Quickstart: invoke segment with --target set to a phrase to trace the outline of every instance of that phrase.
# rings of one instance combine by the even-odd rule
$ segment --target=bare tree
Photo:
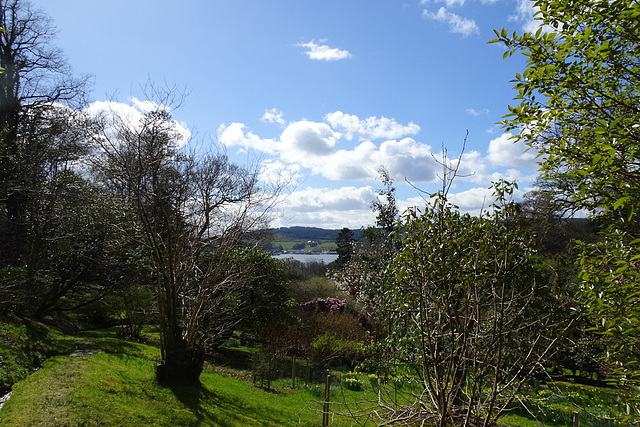
[[[135,121],[111,111],[89,135],[98,150],[94,170],[102,183],[130,204],[136,216],[139,234],[149,254],[155,279],[160,322],[162,361],[157,373],[160,380],[197,382],[203,365],[203,350],[208,337],[206,329],[223,333],[239,321],[237,316],[225,316],[229,309],[228,298],[260,273],[247,262],[242,268],[237,268],[237,255],[232,250],[242,245],[250,231],[262,225],[281,187],[277,186],[268,189],[260,182],[258,165],[248,168],[235,165],[221,152],[200,154],[184,145],[184,136],[171,116],[170,103],[181,100],[174,88],[160,90],[149,86],[156,99],[153,109]]]
[[[0,0],[0,25],[5,30],[0,33],[0,66],[5,70],[0,75],[0,180],[0,225],[3,236],[3,243],[0,247],[0,265],[16,265],[28,264],[24,257],[28,249],[30,234],[30,202],[38,198],[48,173],[52,166],[64,164],[75,152],[70,145],[52,155],[51,144],[70,141],[58,138],[69,130],[60,114],[66,110],[59,108],[61,104],[73,106],[83,103],[88,77],[74,77],[62,52],[51,44],[56,32],[50,18],[40,11],[34,10],[27,0]],[[52,120],[55,115],[61,118],[56,121]],[[46,126],[33,125],[42,123]]]

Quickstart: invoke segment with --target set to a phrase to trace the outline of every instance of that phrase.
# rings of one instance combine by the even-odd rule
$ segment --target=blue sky
[[[399,207],[424,204],[421,193],[407,183],[429,192],[439,189],[437,162],[444,145],[451,157],[457,157],[468,130],[467,144],[461,167],[463,174],[452,187],[453,199],[465,212],[478,213],[489,201],[489,182],[500,177],[519,180],[520,194],[529,188],[536,175],[535,155],[510,141],[497,123],[515,101],[510,79],[524,68],[524,58],[516,56],[504,61],[502,46],[486,43],[494,37],[493,30],[506,28],[511,32],[534,28],[530,0],[419,0],[405,1],[340,0],[316,1],[284,0],[263,1],[147,0],[30,0],[52,17],[59,30],[57,41],[75,72],[95,75],[91,98],[100,102],[114,100],[138,110],[145,103],[139,87],[149,80],[184,87],[189,95],[174,115],[202,145],[222,144],[233,161],[243,164],[261,158],[265,179],[273,175],[290,177],[288,196],[279,206],[284,213],[272,221],[274,226],[302,225],[329,228],[358,228],[375,222],[370,206],[378,188],[377,169],[384,165],[396,183]]]

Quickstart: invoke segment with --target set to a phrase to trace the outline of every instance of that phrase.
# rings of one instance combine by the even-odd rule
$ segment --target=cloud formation
[[[423,17],[448,24],[450,32],[460,34],[464,37],[479,33],[479,27],[476,25],[475,20],[462,17],[450,11],[444,7],[440,7],[437,12],[431,12],[426,9],[423,10],[422,15]]]
[[[418,182],[429,182],[435,178],[434,170],[438,167],[432,156],[431,147],[403,135],[416,133],[420,130],[416,124],[402,125],[393,119],[370,117],[361,121],[357,116],[336,112],[324,116],[328,123],[303,120],[288,124],[277,140],[263,139],[247,129],[243,123],[233,123],[228,126],[222,124],[218,130],[218,141],[228,147],[241,147],[246,150],[253,149],[278,156],[281,161],[290,164],[296,164],[330,180],[374,180],[378,174],[377,170],[381,165],[385,166],[393,177],[402,180],[406,178]],[[348,141],[357,136],[360,139],[369,138],[349,149],[340,147],[340,142]],[[384,140],[376,145],[375,140]],[[386,139],[391,137],[398,137],[398,139]]]
[[[395,181],[408,180],[413,183],[428,183],[436,181],[441,168],[442,153],[432,151],[432,147],[405,135],[417,133],[420,128],[414,124],[403,125],[391,118],[370,117],[362,120],[355,116],[338,111],[325,115],[326,123],[303,120],[289,123],[277,139],[264,139],[250,131],[241,123],[233,123],[229,126],[221,125],[218,131],[218,140],[227,147],[241,147],[245,150],[257,150],[277,157],[281,162],[310,170],[311,174],[321,176],[332,181],[348,180],[371,181],[377,178],[379,166],[384,166]],[[521,142],[514,142],[509,134],[504,134],[489,141],[487,152],[471,151],[465,153],[460,160],[459,175],[469,182],[485,183],[503,176],[511,180],[523,178],[518,168],[536,169],[536,153],[530,150]],[[355,145],[347,142],[356,139],[367,139]],[[458,158],[447,160],[456,163]]]
[[[300,43],[296,45],[308,49],[304,52],[311,60],[328,61],[335,61],[345,59],[351,57],[351,53],[346,50],[342,50],[337,48],[332,48],[327,45],[323,44],[319,45],[313,40],[306,43]]]
[[[262,121],[269,124],[274,124],[283,125],[286,123],[283,117],[285,115],[281,111],[276,108],[272,108],[270,109],[265,109],[265,112],[261,120]]]
[[[346,114],[340,111],[336,111],[325,116],[325,120],[335,129],[344,131],[346,140],[351,140],[357,136],[359,140],[372,140],[384,138],[392,139],[395,138],[400,138],[407,135],[415,135],[420,131],[420,127],[411,121],[408,125],[401,125],[394,119],[390,119],[383,116],[379,118],[374,116],[361,120],[355,115]]]
[[[358,227],[376,222],[370,206],[376,195],[369,184],[377,180],[379,167],[384,166],[398,186],[407,187],[405,180],[419,187],[439,182],[442,174],[442,153],[433,151],[432,147],[413,138],[421,129],[413,123],[403,124],[392,118],[374,117],[363,118],[339,111],[324,115],[324,121],[299,120],[286,124],[279,137],[264,140],[241,123],[219,126],[218,140],[227,147],[239,147],[243,150],[257,150],[273,157],[267,159],[263,172],[265,182],[271,182],[286,176],[290,182],[298,183],[315,175],[333,182],[346,181],[361,181],[364,186],[345,186],[338,188],[308,188],[292,192],[280,207],[285,216],[273,224],[288,224],[293,216],[297,224],[311,224],[326,228]],[[460,162],[456,181],[450,198],[462,211],[477,215],[483,207],[491,204],[491,192],[486,187],[489,182],[503,179],[522,182],[532,180],[536,169],[535,152],[526,151],[527,147],[520,141],[514,142],[509,133],[489,140],[484,151],[473,150],[466,152],[459,160],[456,153],[450,153],[447,161],[453,166]],[[400,210],[412,205],[424,205],[424,200],[418,198],[403,200],[398,197]]]
[[[376,195],[371,186],[358,187],[346,186],[335,189],[329,188],[315,188],[309,187],[291,193],[283,202],[281,207],[282,215],[274,222],[274,226],[286,225],[291,217],[295,218],[297,224],[312,224],[318,227],[336,229],[347,227],[356,229],[362,226],[375,224],[375,216],[372,212],[370,206]]]
[[[536,168],[536,159],[537,153],[532,149],[527,150],[523,142],[512,139],[512,134],[506,133],[496,138],[491,140],[489,144],[488,153],[488,157],[489,161],[497,165],[525,168]]]

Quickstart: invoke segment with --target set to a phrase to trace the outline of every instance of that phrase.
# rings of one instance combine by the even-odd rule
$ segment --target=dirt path
[[[3,396],[0,396],[0,410],[1,410],[5,403],[10,398],[12,393],[10,392],[9,392]]]
[[[76,357],[89,356],[97,354],[101,351],[100,350],[90,349],[86,350],[76,350],[70,354],[72,357]]]

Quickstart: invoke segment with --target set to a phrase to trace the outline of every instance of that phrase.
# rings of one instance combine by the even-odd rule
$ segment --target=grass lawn
[[[304,385],[301,381],[291,390],[291,379],[275,380],[272,385],[276,392],[256,388],[250,381],[251,373],[246,367],[207,366],[201,377],[202,386],[186,386],[163,387],[156,383],[154,371],[160,356],[156,346],[117,339],[111,330],[86,333],[79,337],[67,335],[40,324],[31,324],[26,327],[0,324],[0,332],[7,341],[0,348],[0,355],[6,356],[9,346],[33,344],[48,354],[64,354],[47,358],[41,369],[14,385],[11,398],[0,412],[0,426],[152,425],[163,426],[321,426],[323,384]],[[529,411],[536,414],[545,425],[556,426],[571,425],[571,415],[575,410],[581,413],[580,426],[607,426],[606,417],[618,418],[609,425],[620,425],[625,412],[625,396],[618,391],[566,383],[553,386],[542,385],[527,391]],[[376,396],[372,391],[379,380],[374,375],[334,372],[332,387],[332,412],[360,411],[360,425],[349,417],[333,414],[332,426],[362,425]],[[499,420],[504,426],[542,426],[521,409]],[[15,360],[2,357],[0,365],[23,378],[25,372],[15,370]],[[74,349],[100,349],[99,353],[88,356],[69,356]],[[20,357],[33,357],[26,350]],[[344,402],[351,402],[351,406],[344,406]]]
[[[202,386],[198,387],[183,386],[161,387],[155,380],[154,371],[159,355],[156,347],[102,337],[95,343],[107,349],[95,355],[78,357],[58,356],[46,360],[42,368],[14,386],[12,396],[0,413],[0,425],[17,426],[133,425],[184,426],[202,425],[221,426],[272,426],[321,425],[322,417],[318,394],[313,388],[290,390],[283,386],[279,392],[268,392],[255,387],[249,382],[222,376],[216,373],[206,372],[201,375]],[[352,425],[348,420],[334,418],[334,425]]]

